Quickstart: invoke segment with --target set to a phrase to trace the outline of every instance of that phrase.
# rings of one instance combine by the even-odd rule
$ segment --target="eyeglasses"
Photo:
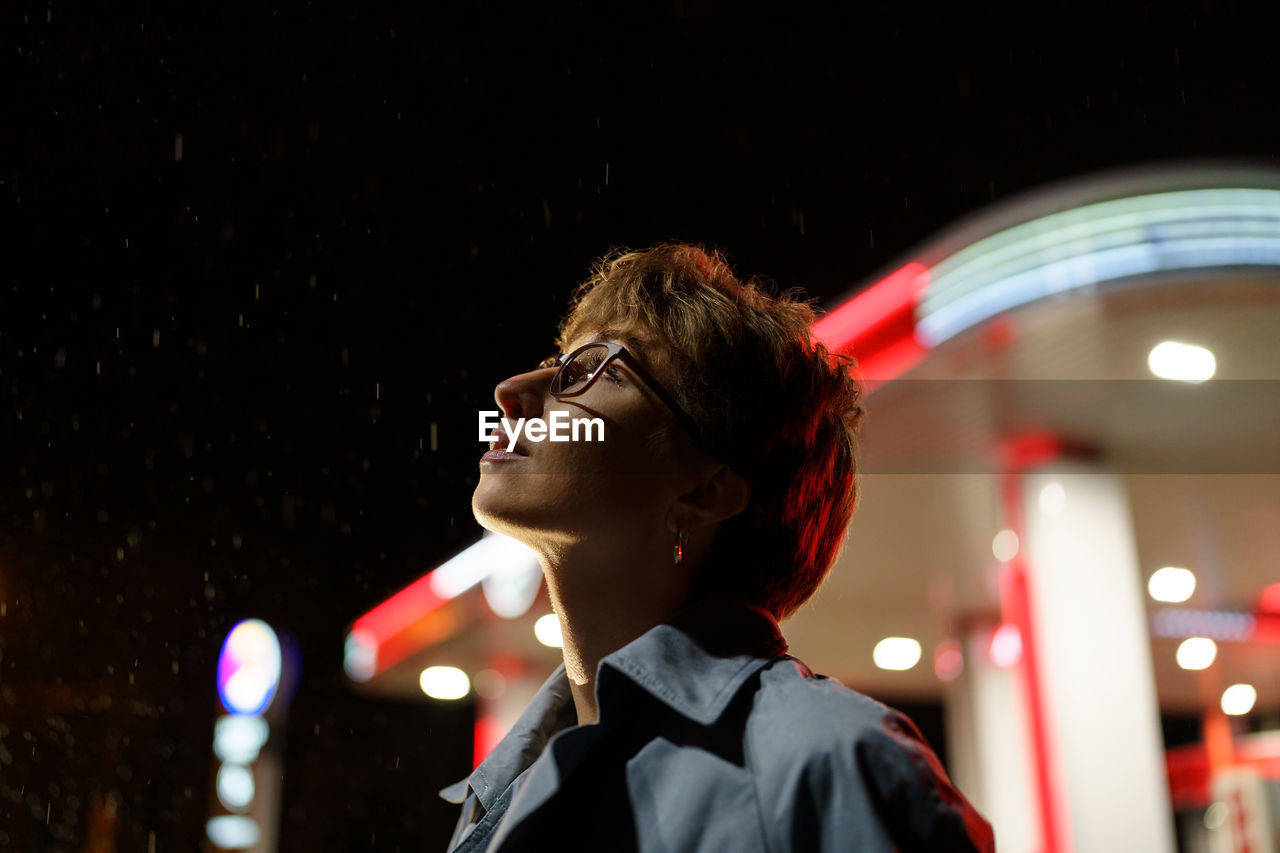
[[[550,393],[557,398],[571,398],[585,393],[608,369],[613,360],[622,360],[672,412],[688,435],[698,446],[705,447],[699,426],[679,405],[675,399],[639,361],[620,344],[608,342],[590,342],[567,354],[549,357],[538,364],[538,370],[559,366],[551,382]]]

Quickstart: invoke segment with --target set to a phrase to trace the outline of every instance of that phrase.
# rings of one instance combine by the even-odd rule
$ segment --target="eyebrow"
[[[649,359],[646,345],[633,335],[625,331],[614,329],[605,329],[598,332],[598,338],[614,340],[623,344],[633,355],[638,357],[648,366]]]

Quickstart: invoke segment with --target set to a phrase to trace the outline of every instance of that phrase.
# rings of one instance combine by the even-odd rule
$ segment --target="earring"
[[[681,564],[683,557],[683,551],[685,540],[685,534],[683,530],[678,527],[676,540],[673,555],[673,562],[677,567]]]

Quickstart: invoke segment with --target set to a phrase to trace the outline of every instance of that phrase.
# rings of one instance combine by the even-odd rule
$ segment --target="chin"
[[[490,493],[494,491],[483,477],[473,492],[471,504],[472,511],[476,520],[483,528],[495,532],[504,532],[498,529],[501,524],[501,495]]]
[[[519,532],[527,530],[530,519],[528,509],[520,505],[519,495],[509,488],[504,488],[492,479],[482,478],[474,491],[472,499],[472,511],[476,520],[484,529],[523,540]]]
[[[570,532],[565,529],[563,507],[551,496],[529,493],[493,479],[482,478],[472,495],[472,512],[478,524],[487,531],[508,536],[540,552],[549,542],[562,540]]]

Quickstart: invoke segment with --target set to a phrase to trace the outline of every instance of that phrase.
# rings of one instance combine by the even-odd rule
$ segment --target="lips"
[[[509,455],[524,456],[528,456],[527,451],[517,442],[508,454],[507,448],[511,445],[511,438],[503,426],[499,423],[492,436],[490,441],[489,448],[489,453],[496,453],[500,452]]]

